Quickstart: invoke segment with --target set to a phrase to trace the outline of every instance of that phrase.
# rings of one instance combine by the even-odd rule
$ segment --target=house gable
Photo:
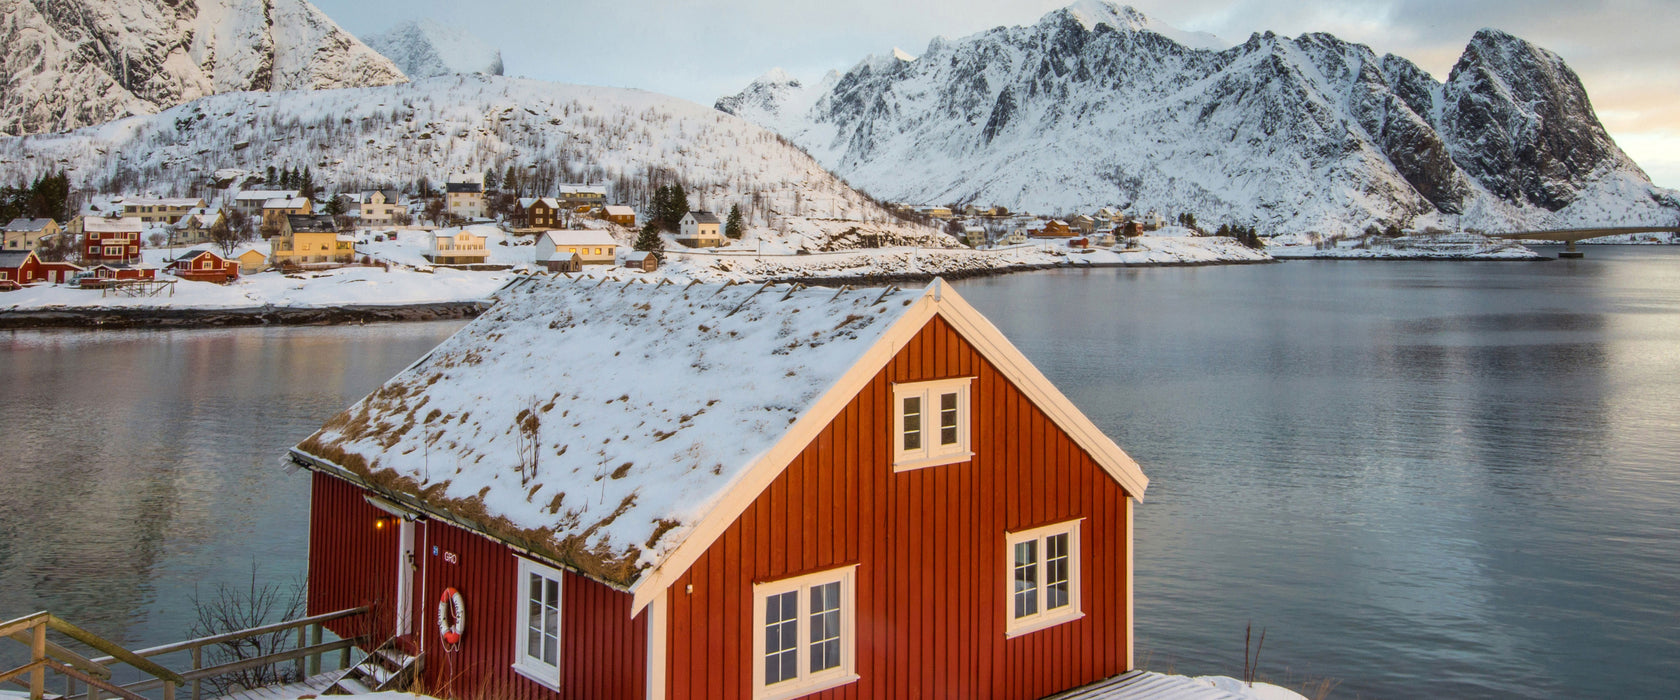
[[[934,316],[899,349],[661,594],[666,619],[667,696],[745,697],[753,684],[753,585],[841,567],[856,566],[856,661],[857,697],[1040,697],[1130,668],[1130,493],[1032,398],[942,317]],[[1080,539],[1083,587],[1081,618],[1013,638],[1006,633],[1005,534],[1073,520],[1091,535]],[[974,458],[960,463],[902,472],[892,470],[892,400],[894,384],[970,376]]]

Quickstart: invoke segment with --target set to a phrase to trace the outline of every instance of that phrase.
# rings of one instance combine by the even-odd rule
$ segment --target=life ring
[[[449,587],[443,591],[437,610],[437,622],[443,642],[448,645],[458,645],[464,631],[465,617],[465,610],[463,597],[455,588]],[[453,621],[450,620],[449,612],[453,612]]]

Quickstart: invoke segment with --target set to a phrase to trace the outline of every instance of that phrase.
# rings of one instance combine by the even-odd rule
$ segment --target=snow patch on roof
[[[608,583],[629,587],[672,551],[733,486],[906,312],[922,292],[710,285],[672,285],[538,278],[503,291],[499,304],[301,444],[299,451],[352,470],[380,487],[399,491]]]

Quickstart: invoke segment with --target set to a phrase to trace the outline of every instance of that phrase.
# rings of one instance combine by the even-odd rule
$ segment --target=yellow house
[[[41,239],[59,234],[62,230],[57,222],[49,218],[30,219],[18,218],[6,224],[3,233],[3,239],[0,239],[0,250],[9,251],[26,251],[33,250],[39,246]]]
[[[305,216],[291,215],[279,220],[279,234],[270,239],[271,247],[269,262],[274,265],[292,264],[349,263],[354,261],[354,237],[339,235],[331,216]]]
[[[446,182],[446,209],[451,215],[466,219],[484,218],[486,214],[486,201],[481,182],[476,181]]]
[[[147,223],[162,223],[173,224],[194,210],[205,207],[205,201],[200,198],[130,198],[122,201],[124,216],[138,218]]]
[[[453,234],[437,234],[432,237],[431,249],[422,255],[435,264],[482,264],[487,260],[486,237],[472,233],[466,229]]]
[[[241,274],[249,274],[259,272],[267,267],[268,255],[261,250],[253,246],[247,246],[237,251],[231,258],[239,262]]]

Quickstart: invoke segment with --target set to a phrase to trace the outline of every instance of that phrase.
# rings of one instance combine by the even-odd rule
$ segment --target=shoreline
[[[132,308],[52,308],[0,311],[0,330],[69,329],[110,329],[123,330],[143,328],[182,329],[275,325],[343,325],[386,322],[452,320],[473,318],[487,310],[491,304],[484,301],[458,301],[386,306],[358,305],[319,307],[264,307],[213,309],[170,308],[164,309]]]

